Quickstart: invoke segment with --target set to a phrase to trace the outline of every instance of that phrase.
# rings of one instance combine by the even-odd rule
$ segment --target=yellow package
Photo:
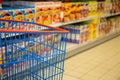
[[[71,3],[69,2],[65,2],[63,6],[64,10],[64,15],[63,22],[69,22],[70,20],[70,16],[71,12],[70,8],[71,10]]]
[[[93,3],[93,1],[90,1],[89,4],[89,15],[88,13],[89,17],[92,17],[94,12]]]
[[[25,21],[32,22],[34,22],[35,12],[34,8],[26,8],[25,11]]]
[[[43,17],[44,11],[43,13],[42,8],[38,7],[36,9],[36,23],[41,24],[43,24],[42,20],[43,21],[42,15]]]
[[[89,17],[92,17],[97,15],[97,1],[89,1],[89,5],[88,3],[89,7],[89,14],[88,12]]]
[[[89,40],[93,40],[96,35],[95,25],[92,23],[90,24],[89,25]]]
[[[55,2],[53,2],[54,4],[52,16],[52,21],[53,25],[55,23],[60,23],[62,19],[61,18],[61,11],[62,3],[59,1]]]
[[[19,21],[24,21],[24,17],[25,19],[24,14],[24,9],[17,9],[19,10],[15,9],[17,10],[13,10],[13,16],[14,20]]]
[[[48,25],[52,23],[52,19],[53,7],[53,5],[54,7],[53,2],[38,2],[40,3],[36,3],[36,23]]]

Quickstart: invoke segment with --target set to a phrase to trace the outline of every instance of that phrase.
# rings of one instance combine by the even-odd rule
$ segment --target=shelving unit
[[[52,24],[48,26],[50,26],[57,27],[66,25],[71,24],[77,23],[90,20],[98,18],[102,18],[107,17],[115,16],[120,14],[120,12],[112,14],[107,14],[100,16],[96,16],[88,18],[90,17],[86,18],[84,18],[80,20],[73,21],[65,23]]]
[[[72,57],[72,56],[77,54],[78,53],[82,52],[86,50],[96,46],[104,42],[114,38],[120,35],[120,31],[116,31],[118,32],[111,33],[103,37],[95,39],[95,40],[87,42],[83,44],[77,45],[79,44],[69,44],[71,43],[67,44],[67,54],[66,58]]]
[[[118,32],[111,33],[105,36],[100,38],[96,38],[95,40],[86,42],[86,43],[81,44],[77,44],[69,43],[67,45],[67,54],[66,58],[72,57],[72,56],[77,54],[78,53],[82,52],[88,49],[100,44],[104,42],[114,38],[120,35],[120,31],[116,31]],[[106,14],[101,16],[99,16],[88,18],[83,19],[76,21],[74,21],[66,23],[62,23],[51,25],[49,26],[52,26],[57,27],[66,25],[71,24],[77,23],[90,20],[98,18],[102,18],[114,16],[120,15],[120,11],[119,13],[110,14]]]

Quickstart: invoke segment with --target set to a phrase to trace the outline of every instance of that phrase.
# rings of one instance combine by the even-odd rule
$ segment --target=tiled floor
[[[65,61],[65,71],[63,80],[120,80],[120,36],[118,37],[113,39],[102,44],[91,49],[77,55],[70,58]]]

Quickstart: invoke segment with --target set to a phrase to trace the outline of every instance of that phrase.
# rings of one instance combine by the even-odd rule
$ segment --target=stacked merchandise
[[[108,1],[110,2],[106,1],[91,1],[77,2],[64,2],[62,7],[64,8],[62,10],[64,14],[64,17],[63,22],[69,22],[83,19],[97,16],[101,16],[103,15],[115,13],[120,12],[120,8],[119,5],[120,5],[119,1],[115,0],[117,1]]]
[[[67,42],[81,44],[86,42],[91,41],[97,38],[104,37],[104,36],[114,32],[120,31],[120,25],[119,27],[120,23],[120,18],[118,15],[117,17],[113,17],[107,18],[96,19],[90,22],[86,22],[78,24],[70,25],[62,27],[60,27],[69,31],[68,37],[66,38],[63,37],[63,40],[66,40]]]
[[[11,6],[14,8],[10,8],[14,11],[12,12],[16,12],[16,10],[20,10],[21,12],[17,14],[19,14],[23,13],[23,16],[21,16],[22,20],[23,20],[24,17],[25,21],[33,22],[41,24],[45,24],[46,25],[58,23],[62,22],[62,17],[64,16],[61,16],[61,11],[62,3],[60,1],[52,2],[54,1],[44,2],[37,2],[23,1],[14,1],[14,3],[10,4],[10,2],[4,2],[4,5]],[[19,16],[17,19],[18,20],[20,18]],[[19,7],[22,9],[21,11],[19,8]],[[25,18],[24,15],[27,15]],[[26,7],[28,8],[30,9],[26,9]],[[19,20],[20,22],[21,20],[21,19]],[[5,10],[4,7],[3,9]],[[21,7],[22,6],[24,7]],[[16,7],[18,8],[15,8]]]
[[[65,38],[63,37],[62,39],[72,43],[78,43],[79,44],[80,33],[80,29],[79,26],[74,27],[74,25],[67,25],[69,26],[60,27],[69,31],[68,36],[69,37]]]
[[[60,23],[61,21],[61,9],[62,3],[60,2],[42,2],[38,3],[35,3],[36,9],[36,13],[35,11],[36,15],[36,19],[35,17],[36,20],[36,24],[37,23],[48,25],[51,24]]]
[[[99,36],[97,37],[103,37],[108,34],[111,33],[116,32],[120,30],[120,18],[119,20],[120,17],[113,17],[106,19],[107,18],[103,18],[99,21],[101,22],[99,23],[97,28],[98,30],[96,31],[98,31],[97,35]]]
[[[22,6],[33,7],[34,11],[28,11],[28,13],[34,12],[35,16],[32,15],[30,16],[27,17],[31,17],[33,18],[27,21],[33,21],[31,20],[36,19],[34,20],[36,23],[48,25],[52,24],[61,23],[65,23],[79,20],[83,19],[88,18],[99,16],[107,15],[120,12],[120,1],[116,0],[112,1],[114,0],[110,0],[108,1],[84,1],[68,2],[54,1],[38,2],[22,1],[14,1],[14,3],[6,2],[2,3],[5,5],[9,5],[14,7],[15,6],[19,7]],[[25,11],[26,9],[23,7],[21,8]]]
[[[87,41],[92,40],[96,38],[96,30],[97,32],[96,26],[92,21],[91,23],[89,22],[85,23],[72,25],[70,25],[62,27],[60,27],[69,31],[68,37],[66,39],[62,38],[67,41],[67,42],[80,44],[85,42],[89,42]]]
[[[21,21],[34,22],[35,12],[34,8],[32,7],[22,7],[18,6],[17,8],[13,7],[9,8],[10,7],[7,7],[0,9],[0,13],[1,11],[0,15],[0,19],[11,20]]]

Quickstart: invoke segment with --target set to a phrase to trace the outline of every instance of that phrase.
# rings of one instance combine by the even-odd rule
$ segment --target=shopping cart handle
[[[0,29],[0,32],[57,32],[64,33],[68,33],[69,31],[56,27],[54,27],[46,25],[36,23],[30,22],[21,21],[9,20],[0,19],[0,21],[6,22],[10,22],[21,23],[31,24],[39,26],[48,27],[46,28],[55,29],[53,31],[47,30],[19,30],[21,29],[17,30],[15,30],[9,29],[11,30],[5,29]]]

